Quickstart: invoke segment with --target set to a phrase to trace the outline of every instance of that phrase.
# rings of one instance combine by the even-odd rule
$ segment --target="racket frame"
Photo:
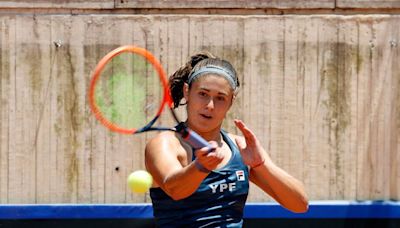
[[[146,49],[130,45],[127,45],[116,48],[104,56],[99,62],[95,68],[92,75],[89,90],[89,105],[97,120],[112,131],[115,132],[125,134],[134,134],[143,132],[147,131],[158,130],[174,130],[173,128],[157,127],[153,127],[153,125],[157,120],[163,111],[166,104],[172,110],[173,101],[171,97],[166,74],[161,65],[155,57],[148,51]],[[146,59],[146,61],[150,62],[156,71],[162,85],[163,89],[163,99],[155,116],[151,121],[143,127],[139,129],[134,128],[128,129],[120,126],[108,120],[102,113],[96,102],[95,97],[95,90],[97,83],[101,76],[101,74],[107,63],[111,61],[114,57],[127,52],[138,54]],[[174,119],[179,123],[177,117],[174,112],[173,115]]]

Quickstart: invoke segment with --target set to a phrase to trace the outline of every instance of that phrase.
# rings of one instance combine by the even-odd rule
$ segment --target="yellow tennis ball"
[[[127,184],[128,182],[128,186],[131,190],[132,191],[136,193],[144,193],[152,186],[153,180],[152,176],[146,171],[144,170],[139,170],[132,172],[128,177]]]

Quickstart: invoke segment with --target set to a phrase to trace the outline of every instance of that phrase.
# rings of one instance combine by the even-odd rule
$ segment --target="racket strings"
[[[139,129],[154,118],[162,102],[162,95],[160,81],[157,74],[151,64],[140,55],[129,53],[123,53],[114,57],[107,63],[102,72],[97,83],[96,96],[96,102],[98,106],[98,116],[103,116],[104,124],[107,128],[114,129],[120,128],[127,129]]]

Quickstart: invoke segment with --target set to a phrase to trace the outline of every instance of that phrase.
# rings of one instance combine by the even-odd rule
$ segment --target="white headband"
[[[202,67],[199,69],[193,72],[193,70],[190,74],[188,78],[188,84],[192,84],[190,83],[201,75],[205,74],[212,73],[222,76],[227,79],[229,83],[233,89],[234,91],[237,87],[237,85],[233,78],[234,78],[233,73],[226,69],[221,67],[211,65],[207,65],[207,66]]]

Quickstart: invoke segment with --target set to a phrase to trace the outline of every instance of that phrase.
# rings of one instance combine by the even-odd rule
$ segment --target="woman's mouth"
[[[207,119],[211,119],[213,117],[211,115],[201,114],[199,115],[202,116],[202,117]]]

